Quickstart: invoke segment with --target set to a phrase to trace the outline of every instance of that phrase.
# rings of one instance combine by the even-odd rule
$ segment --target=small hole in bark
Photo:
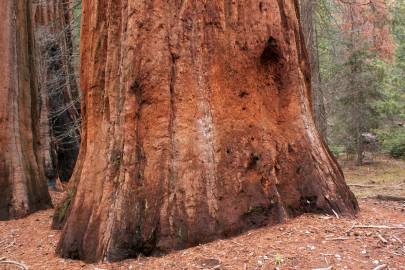
[[[242,111],[246,111],[246,107],[242,107]]]
[[[263,176],[260,180],[262,186],[265,187],[268,181],[267,181]]]
[[[257,206],[250,207],[248,211],[247,212],[243,214],[242,218],[251,226],[261,226],[266,224],[269,216],[271,218],[273,205],[265,206],[261,205],[257,205]]]
[[[296,173],[299,174],[300,174],[300,173],[302,169],[303,168],[299,167],[296,169]]]
[[[260,156],[256,153],[252,153],[250,156],[249,162],[247,168],[248,170],[256,168],[257,164],[260,159]]]
[[[227,148],[226,151],[227,154],[231,154],[231,148]]]
[[[290,153],[294,152],[294,149],[292,145],[290,144],[288,144],[288,152]]]
[[[77,247],[74,248],[68,252],[67,257],[73,260],[79,260],[80,258],[79,252]]]
[[[281,53],[277,43],[276,39],[272,37],[270,37],[267,42],[261,56],[261,60],[262,64],[274,63],[278,63],[281,57]]]
[[[249,93],[245,91],[241,91],[239,94],[239,97],[242,98],[243,98],[249,95]]]
[[[262,13],[263,11],[263,6],[264,6],[263,2],[260,2],[259,4],[259,8]]]
[[[281,168],[279,164],[276,164],[275,166],[275,170],[276,174],[279,174]]]
[[[137,79],[135,79],[131,85],[130,88],[131,92],[137,96],[135,97],[139,97],[139,101],[137,102],[141,103],[141,99],[140,96],[141,98],[142,87],[140,81]]]
[[[315,213],[319,211],[319,210],[317,207],[317,196],[304,196],[300,198],[300,205],[302,210],[306,212],[311,212]]]

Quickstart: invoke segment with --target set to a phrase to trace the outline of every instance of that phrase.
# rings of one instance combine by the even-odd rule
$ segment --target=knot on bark
[[[266,44],[261,56],[261,64],[277,63],[280,61],[281,57],[281,52],[277,42],[275,38],[271,36],[270,36]]]

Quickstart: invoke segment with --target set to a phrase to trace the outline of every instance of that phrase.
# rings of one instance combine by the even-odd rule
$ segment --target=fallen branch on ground
[[[348,186],[353,187],[359,187],[368,188],[381,187],[381,185],[372,185],[356,184],[348,184]]]
[[[393,237],[395,239],[402,244],[403,244],[403,241],[396,236],[394,234]]]
[[[403,226],[395,226],[379,225],[356,225],[352,228],[367,228],[384,229],[405,229],[405,227]]]
[[[373,270],[382,270],[387,268],[388,266],[385,264],[381,265],[380,265],[374,268]]]
[[[19,262],[11,260],[9,260],[5,258],[1,258],[0,260],[0,264],[8,264],[15,265],[21,269],[24,270],[28,270],[28,267],[25,265]]]
[[[329,241],[341,241],[348,240],[351,238],[345,237],[339,237],[335,238],[327,238],[324,240]]]
[[[381,234],[377,232],[376,234],[379,239],[385,244],[389,243],[387,242],[389,241],[385,239]]]
[[[387,201],[393,201],[400,202],[405,201],[405,197],[398,196],[382,195],[378,195],[374,197],[375,199]]]
[[[384,185],[380,185],[376,184],[377,185],[365,184],[349,184],[347,185],[351,187],[355,187],[372,188],[376,188],[374,187],[383,188],[396,188],[404,185],[404,183],[400,183],[400,184],[389,186]]]

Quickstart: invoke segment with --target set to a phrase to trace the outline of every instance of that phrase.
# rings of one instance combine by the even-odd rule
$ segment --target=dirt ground
[[[243,270],[266,269],[405,269],[405,203],[383,201],[369,198],[379,194],[401,196],[405,195],[405,162],[379,158],[373,163],[360,168],[353,166],[349,163],[343,164],[347,180],[359,199],[361,211],[356,220],[341,217],[317,215],[305,215],[280,225],[253,230],[235,238],[220,240],[185,250],[177,251],[161,257],[143,257],[114,264],[86,264],[82,262],[62,259],[55,256],[54,252],[60,232],[50,229],[53,210],[38,212],[24,219],[4,222],[0,222],[0,269],[20,269],[13,266],[4,264],[4,260],[13,260],[24,264],[30,269],[90,269],[94,270],[121,269],[177,269],[239,269]],[[385,264],[386,268],[377,268]]]

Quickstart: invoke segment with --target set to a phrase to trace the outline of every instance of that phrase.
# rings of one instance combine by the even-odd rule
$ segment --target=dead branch
[[[403,241],[399,238],[397,236],[393,235],[393,238],[397,240],[399,243],[403,244]]]
[[[355,184],[348,184],[348,186],[353,187],[369,188],[380,187],[382,186],[380,185],[371,185]]]
[[[376,199],[386,201],[392,201],[401,202],[405,201],[405,197],[396,196],[384,195],[378,195],[374,197]]]
[[[377,232],[376,234],[379,239],[385,244],[389,243],[388,242],[381,234]]]
[[[385,264],[381,264],[383,265],[380,265],[374,268],[373,270],[382,270],[387,268],[388,266]]]
[[[355,221],[350,228],[346,231],[345,230],[344,234],[348,234],[356,225]]]
[[[364,228],[381,229],[405,229],[405,227],[403,226],[395,226],[379,225],[357,225],[353,227],[356,228]]]
[[[11,260],[9,260],[5,258],[1,258],[0,260],[0,264],[9,264],[14,265],[18,267],[23,270],[28,270],[28,267],[25,265],[19,262]]]
[[[362,184],[348,184],[348,186],[352,187],[369,188],[396,188],[404,185],[404,183],[399,183],[401,184],[388,186],[384,185],[378,185]]]
[[[332,210],[332,211],[338,220],[339,218],[340,220],[340,218],[337,212],[333,209]]]

